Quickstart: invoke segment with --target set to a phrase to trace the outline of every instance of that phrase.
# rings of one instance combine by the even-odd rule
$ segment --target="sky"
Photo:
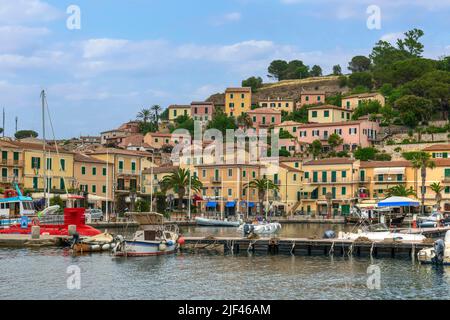
[[[242,80],[251,76],[261,76],[266,83],[274,80],[267,78],[267,67],[272,60],[279,59],[289,60],[298,59],[309,65],[319,64],[325,73],[329,73],[333,65],[340,64],[345,72],[349,60],[356,55],[368,55],[377,40],[394,41],[406,31],[416,27],[424,31],[425,57],[436,58],[450,54],[450,0],[184,0],[0,0],[0,107],[4,107],[6,116],[5,133],[10,136],[15,133],[15,117],[18,117],[18,130],[30,129],[41,133],[40,91],[45,89],[56,138],[69,138],[81,135],[98,135],[101,131],[116,128],[122,123],[134,119],[139,110],[158,104],[165,108],[171,104],[189,104],[193,101],[203,100],[229,86],[239,86]],[[68,28],[67,21],[73,22],[72,11],[66,11],[73,4],[80,9],[80,28]],[[372,19],[374,4],[379,11],[380,28],[368,28],[367,21]],[[47,137],[52,138],[51,130],[47,128]]]

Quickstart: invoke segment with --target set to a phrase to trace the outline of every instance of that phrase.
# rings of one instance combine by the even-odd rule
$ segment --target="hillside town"
[[[117,128],[101,132],[99,136],[82,136],[70,140],[46,141],[36,138],[13,139],[4,137],[0,142],[2,179],[1,188],[8,191],[15,181],[25,194],[36,200],[48,197],[51,203],[66,203],[68,194],[79,194],[85,196],[88,208],[95,208],[121,217],[125,211],[158,211],[190,218],[203,214],[219,214],[229,217],[244,213],[252,216],[267,211],[272,215],[289,217],[302,216],[348,215],[353,205],[370,206],[390,195],[421,197],[423,189],[424,205],[431,207],[441,201],[443,211],[450,211],[450,143],[447,135],[442,139],[435,134],[422,133],[419,141],[404,144],[405,137],[414,138],[407,128],[400,126],[382,126],[382,116],[365,115],[355,119],[353,115],[358,108],[374,103],[384,108],[386,98],[379,92],[352,94],[345,92],[327,92],[322,89],[303,91],[297,97],[273,97],[255,101],[250,87],[231,87],[226,89],[223,104],[204,101],[183,105],[169,105],[164,113],[159,106],[142,110],[135,120],[124,123]],[[232,123],[229,128],[257,132],[265,128],[273,135],[278,135],[279,151],[275,172],[267,169],[274,164],[261,159],[256,163],[249,161],[248,154],[244,163],[228,162],[219,164],[202,152],[198,158],[194,157],[194,148],[189,149],[189,156],[173,157],[173,148],[187,139],[189,143],[194,139],[187,131],[186,135],[175,134],[173,130],[189,122],[197,122],[204,130],[220,117]],[[304,123],[285,119],[306,106],[308,120]],[[181,180],[183,173],[192,174],[198,184],[190,192],[187,179]],[[204,150],[215,148],[215,141],[202,140],[200,146]],[[340,105],[328,104],[329,97],[341,95]],[[237,159],[236,151],[232,154],[226,153],[227,158]],[[418,163],[416,155],[422,155],[423,163]],[[442,127],[449,124],[442,121],[436,124]],[[148,127],[156,128],[142,133]],[[421,187],[424,172],[424,188]],[[164,183],[169,179],[173,184]]]

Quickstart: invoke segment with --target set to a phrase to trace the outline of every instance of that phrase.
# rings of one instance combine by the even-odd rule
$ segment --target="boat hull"
[[[240,222],[236,221],[226,221],[214,219],[200,218],[196,218],[196,224],[200,226],[208,226],[227,227],[238,227],[240,226]]]
[[[175,253],[177,247],[176,243],[170,245],[163,243],[159,241],[125,241],[121,244],[121,248],[115,252],[115,256],[145,256],[166,255]]]

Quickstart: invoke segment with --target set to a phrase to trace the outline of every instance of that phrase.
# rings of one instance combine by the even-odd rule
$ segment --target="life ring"
[[[39,226],[40,224],[40,222],[38,218],[33,218],[31,222],[32,226]]]

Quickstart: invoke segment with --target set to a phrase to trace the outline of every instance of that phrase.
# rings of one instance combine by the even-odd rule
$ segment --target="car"
[[[98,220],[102,221],[104,217],[104,213],[99,209],[88,209],[87,211],[86,209],[86,214],[90,214],[91,218],[91,220]]]

